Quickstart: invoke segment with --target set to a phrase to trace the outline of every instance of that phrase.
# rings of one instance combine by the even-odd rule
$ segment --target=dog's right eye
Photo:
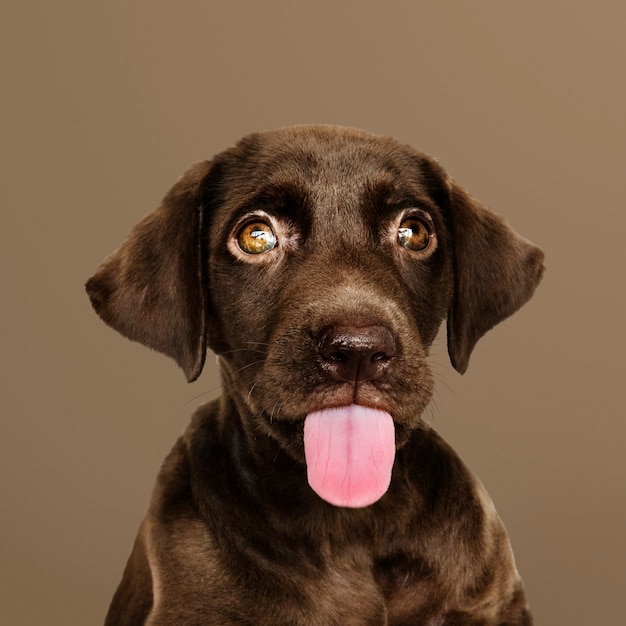
[[[277,238],[272,228],[267,222],[259,221],[254,221],[246,224],[239,230],[236,238],[238,246],[243,253],[254,255],[265,253],[273,249],[277,243]]]

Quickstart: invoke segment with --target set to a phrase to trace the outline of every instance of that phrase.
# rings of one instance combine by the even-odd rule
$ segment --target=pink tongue
[[[358,508],[372,504],[382,497],[389,487],[395,454],[395,432],[393,420],[387,412],[352,404],[353,405],[314,412],[307,416],[304,425],[304,441],[308,480],[311,487],[321,498],[336,506]]]

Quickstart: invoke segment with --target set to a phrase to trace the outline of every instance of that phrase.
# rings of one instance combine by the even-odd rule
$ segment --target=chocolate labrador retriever
[[[86,284],[96,313],[119,333],[175,358],[190,382],[200,375],[207,346],[218,355],[223,382],[223,396],[199,409],[163,464],[149,507],[107,617],[106,624],[295,626],[368,625],[527,625],[533,623],[505,529],[483,487],[452,450],[421,417],[434,389],[427,355],[441,323],[447,317],[448,350],[454,367],[463,374],[478,338],[529,300],[543,272],[543,253],[465,191],[433,159],[391,139],[341,127],[301,126],[247,136],[233,148],[192,167],[169,191],[160,207],[146,216]]]

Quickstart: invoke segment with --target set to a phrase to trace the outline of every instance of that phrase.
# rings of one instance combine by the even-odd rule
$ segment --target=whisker
[[[258,360],[247,364],[234,371],[233,373],[237,374],[250,367],[261,364],[265,361],[262,360]]]
[[[267,351],[260,350],[252,348],[236,348],[238,349],[234,349],[218,353],[217,356],[222,356],[239,352],[253,352],[262,354],[267,355]]]
[[[250,402],[251,398],[251,395],[257,383],[255,381],[250,388],[250,389],[248,393],[248,399]]]
[[[269,419],[269,423],[272,424],[273,422],[275,413],[279,411],[282,407],[283,403],[282,401],[278,400],[274,405],[270,413]]]
[[[186,401],[182,406],[187,406],[193,402],[197,401],[197,400],[215,392],[215,391],[222,390],[222,383],[215,386],[200,393]]]

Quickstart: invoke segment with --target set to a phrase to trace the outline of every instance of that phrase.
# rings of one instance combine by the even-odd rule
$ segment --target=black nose
[[[389,328],[379,325],[360,327],[347,325],[328,328],[321,333],[318,348],[324,369],[335,379],[339,381],[355,383],[378,379],[383,375],[391,360],[396,355],[396,343],[393,334]]]

